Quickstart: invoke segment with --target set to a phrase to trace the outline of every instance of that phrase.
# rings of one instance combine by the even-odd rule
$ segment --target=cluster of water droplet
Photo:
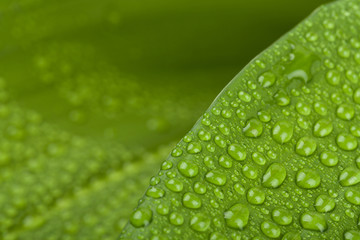
[[[359,223],[360,207],[360,153],[358,146],[360,111],[360,85],[359,81],[360,51],[359,29],[360,23],[360,8],[357,1],[340,2],[323,8],[251,63],[225,90],[203,116],[200,121],[183,139],[172,152],[170,157],[162,164],[161,170],[139,203],[122,235],[124,239],[274,239],[360,239]]]

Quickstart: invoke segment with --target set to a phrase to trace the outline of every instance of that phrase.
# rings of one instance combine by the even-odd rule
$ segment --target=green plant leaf
[[[281,0],[271,3],[265,0],[250,2],[231,0],[221,1],[209,0],[202,4],[188,0],[165,1],[161,0],[125,1],[109,0],[2,0],[0,4],[0,129],[0,239],[12,240],[31,239],[113,239],[118,236],[147,185],[150,177],[155,174],[160,161],[167,156],[174,144],[190,127],[230,76],[251,57],[285,31],[318,3],[312,0],[306,0],[290,4],[285,0]],[[258,15],[267,16],[268,21],[264,22],[256,20]],[[250,17],[255,18],[251,23],[247,21]],[[250,34],[243,38],[243,32]]]
[[[234,78],[190,131],[176,147],[161,167],[160,171],[139,202],[122,234],[120,239],[334,239],[360,239],[359,223],[360,169],[358,139],[360,135],[359,116],[360,92],[359,77],[360,55],[360,0],[341,0],[322,7],[257,57]]]

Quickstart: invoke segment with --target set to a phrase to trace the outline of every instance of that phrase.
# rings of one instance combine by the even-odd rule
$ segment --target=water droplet
[[[169,219],[170,223],[176,226],[179,226],[183,224],[184,222],[184,217],[179,213],[174,212],[170,214]]]
[[[326,195],[320,195],[316,198],[315,203],[315,207],[317,211],[323,213],[332,211],[335,208],[336,204],[334,199]]]
[[[287,225],[291,224],[293,219],[292,216],[291,212],[283,208],[275,208],[272,212],[272,217],[275,222],[280,225]]]
[[[172,151],[171,155],[174,157],[178,157],[182,155],[183,151],[181,150],[182,149],[176,148]]]
[[[351,151],[356,149],[358,145],[357,139],[352,135],[347,133],[341,133],[337,136],[336,141],[337,145],[343,150],[347,151]]]
[[[243,230],[248,223],[250,212],[247,206],[243,204],[235,204],[225,212],[224,211],[224,216],[227,226],[228,226],[235,229]]]
[[[317,147],[317,143],[316,142],[313,138],[309,137],[303,137],[299,139],[296,145],[296,150],[295,148],[296,153],[302,156],[308,156],[312,155],[315,151]]]
[[[261,86],[265,88],[273,86],[276,81],[276,77],[275,74],[269,71],[267,72],[265,72],[259,76],[258,80],[261,85]]]
[[[243,172],[244,176],[250,179],[256,179],[257,177],[257,168],[249,164],[245,164],[242,169],[242,174]]]
[[[135,228],[144,227],[150,224],[152,219],[152,211],[148,208],[139,208],[133,212],[130,218],[130,222]]]
[[[337,165],[338,163],[338,158],[336,154],[332,152],[328,151],[325,151],[321,153],[320,158],[321,163],[325,165],[325,166],[332,167]]]
[[[274,223],[269,221],[264,221],[261,225],[261,230],[264,234],[265,235],[270,238],[277,238],[279,237],[281,233],[281,229]]]
[[[200,130],[198,134],[198,138],[199,136],[200,140],[205,141],[207,141],[211,140],[211,133],[208,132],[204,130]]]
[[[291,100],[289,96],[285,91],[285,90],[280,89],[282,90],[280,90],[275,93],[273,97],[277,105],[281,106],[285,106],[289,105]]]
[[[229,135],[230,133],[230,128],[226,125],[223,123],[222,122],[219,126],[219,129],[221,133],[225,135]]]
[[[161,198],[165,195],[165,191],[159,188],[155,187],[151,187],[147,190],[146,195],[153,198]]]
[[[321,119],[317,121],[314,126],[313,132],[316,137],[324,137],[329,135],[333,130],[333,125],[331,121],[327,119]]]
[[[336,114],[340,119],[345,120],[350,120],[354,117],[355,113],[355,111],[353,107],[351,105],[347,104],[341,104],[337,109]]]
[[[296,105],[296,109],[299,114],[306,116],[310,115],[311,111],[311,106],[307,104],[302,102],[298,102]]]
[[[323,26],[327,29],[333,29],[335,28],[335,24],[332,20],[326,19],[323,21]]]
[[[252,98],[251,95],[243,91],[241,91],[238,93],[238,97],[243,101],[247,103],[248,103],[250,102]]]
[[[255,205],[259,205],[263,203],[264,203],[265,199],[266,196],[264,191],[261,188],[257,187],[252,187],[254,188],[250,188],[247,194],[247,198],[248,202]]]
[[[355,230],[351,230],[344,233],[344,240],[359,240],[360,238],[360,232]]]
[[[232,167],[233,163],[231,158],[230,157],[226,155],[222,155],[221,157],[220,155],[219,161],[219,165],[223,167],[228,169]]]
[[[322,116],[326,116],[328,112],[327,109],[326,105],[324,103],[320,102],[316,102],[315,104],[314,102],[314,108],[317,113]]]
[[[312,212],[309,212],[302,214],[300,218],[300,222],[303,228],[307,229],[308,230],[318,231],[322,232],[326,231],[328,227],[325,218],[322,214]]]
[[[360,192],[356,190],[350,189],[345,192],[345,199],[349,202],[355,205],[360,205]]]
[[[183,189],[183,184],[180,180],[176,179],[171,179],[167,180],[165,184],[168,189],[174,192],[181,192]]]
[[[272,130],[272,136],[275,141],[281,144],[285,143],[290,141],[293,135],[294,127],[293,129],[293,124],[285,120],[279,120],[274,126]]]
[[[262,153],[258,152],[254,152],[252,155],[252,158],[255,163],[262,166],[265,165],[266,161],[266,159],[264,155]]]
[[[208,172],[205,177],[206,181],[210,182],[211,183],[216,185],[221,186],[225,185],[227,180],[225,175],[215,170],[212,170]]]
[[[200,153],[202,151],[202,147],[200,143],[198,142],[190,142],[187,147],[187,149],[188,153],[193,154]]]
[[[316,171],[312,169],[305,168],[298,171],[296,177],[296,183],[299,187],[307,189],[310,189],[318,187],[320,185],[321,181],[320,175]]]
[[[350,127],[350,131],[352,135],[356,137],[360,137],[360,126],[358,125],[353,125]]]
[[[224,138],[218,135],[219,136],[215,136],[214,142],[217,143],[215,144],[222,148],[225,148],[226,146],[226,142]]]
[[[164,204],[159,204],[157,207],[157,213],[159,213],[161,215],[167,215],[169,212],[169,206],[168,206]]]
[[[257,115],[261,122],[267,123],[267,122],[271,121],[272,117],[271,118],[271,113],[267,111],[262,110],[264,111],[259,111]]]
[[[194,185],[194,191],[199,194],[205,194],[207,190],[206,185],[204,183],[200,182],[196,182]]]
[[[360,181],[360,170],[356,168],[352,167],[348,167],[342,171],[339,177],[340,184],[343,186],[352,186],[358,184]]]
[[[284,181],[286,177],[286,170],[284,166],[278,163],[274,163],[270,165],[263,176],[263,178],[262,182],[263,186],[270,188],[276,188],[280,186]]]
[[[183,197],[182,201],[184,206],[191,209],[197,209],[201,207],[202,205],[201,199],[195,194],[193,193],[188,192],[183,195]]]
[[[246,152],[245,148],[242,147],[238,144],[231,144],[228,148],[228,154],[234,159],[238,161],[242,161],[246,159]]]
[[[202,213],[197,213],[191,218],[190,223],[190,227],[194,230],[200,232],[204,232],[209,228],[211,221],[209,217]]]
[[[221,111],[221,115],[222,117],[227,119],[231,118],[232,114],[232,111],[227,109],[225,109]]]
[[[186,177],[193,177],[197,176],[198,172],[198,166],[191,162],[187,160],[182,160],[184,161],[179,162],[178,167],[179,172]]]
[[[244,186],[239,183],[236,183],[234,186],[235,191],[241,195],[245,194],[245,190],[246,191]]]
[[[329,70],[326,74],[326,79],[329,84],[333,86],[335,86],[339,84],[340,84],[341,79],[340,72],[336,70],[332,69],[334,70]]]
[[[253,118],[253,119],[248,120],[244,128],[243,127],[243,132],[246,137],[250,137],[254,138],[258,137],[262,134],[263,130],[263,126],[261,122],[257,119]]]
[[[350,82],[354,83],[358,83],[358,77],[356,73],[355,72],[351,70],[347,70],[345,74],[348,80],[349,78]]]
[[[357,88],[354,93],[353,95],[353,99],[356,104],[360,104],[360,88]]]
[[[338,49],[338,55],[343,58],[349,58],[351,53],[350,49],[346,46],[342,45],[344,46],[339,46]]]

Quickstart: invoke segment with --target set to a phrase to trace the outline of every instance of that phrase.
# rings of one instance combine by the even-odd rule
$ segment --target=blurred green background
[[[248,1],[238,0],[208,1],[170,0],[1,0],[0,5],[0,239],[13,239],[115,239],[125,224],[130,213],[145,190],[151,176],[157,172],[161,163],[176,143],[191,127],[224,86],[254,57],[312,12],[316,7],[328,1],[322,0],[256,0]]]

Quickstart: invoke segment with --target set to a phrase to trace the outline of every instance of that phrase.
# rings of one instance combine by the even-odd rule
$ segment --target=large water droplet
[[[328,167],[332,167],[337,165],[338,163],[338,158],[336,154],[332,152],[328,151],[325,151],[321,153],[320,158],[321,163]]]
[[[195,194],[193,193],[188,192],[183,195],[183,197],[182,201],[184,206],[191,209],[197,209],[201,207],[202,205],[201,199]]]
[[[261,225],[261,230],[263,233],[265,235],[270,238],[277,238],[279,237],[281,233],[281,229],[274,223],[270,221],[264,221]]]
[[[340,72],[336,70],[329,70],[326,74],[326,79],[329,84],[333,86],[335,86],[339,84],[340,84],[341,79]]]
[[[179,226],[183,224],[184,222],[184,217],[179,213],[174,212],[170,214],[169,219],[170,223],[176,226]]]
[[[315,124],[313,130],[314,135],[317,137],[324,137],[329,135],[333,130],[333,125],[331,121],[327,119],[319,119]]]
[[[244,148],[238,144],[231,144],[228,148],[228,154],[234,159],[238,161],[242,161],[246,159],[246,152],[245,148]]]
[[[258,80],[262,87],[263,86],[264,88],[271,87],[276,82],[276,78],[275,74],[269,71],[267,72],[265,72],[259,76]]]
[[[293,135],[294,127],[293,129],[293,124],[285,120],[281,120],[277,122],[272,129],[272,136],[275,141],[281,144],[285,143],[290,141]]]
[[[262,153],[258,152],[254,152],[252,155],[252,158],[255,163],[262,166],[263,165],[265,165],[266,161],[266,159],[264,155]]]
[[[187,147],[187,151],[191,154],[196,154],[201,152],[202,150],[202,148],[201,143],[197,142],[190,142]]]
[[[270,165],[263,176],[263,180],[262,182],[263,186],[270,188],[276,188],[280,186],[284,181],[286,177],[286,170],[284,166],[278,163],[274,163]]]
[[[360,232],[355,230],[349,230],[351,231],[346,231],[344,234],[344,240],[359,240],[360,238]]]
[[[246,137],[249,137],[254,138],[258,137],[262,134],[263,130],[263,126],[261,122],[257,119],[253,118],[253,119],[248,120],[244,128],[243,127],[243,132]]]
[[[318,174],[316,170],[306,168],[298,171],[296,177],[296,184],[300,187],[306,189],[310,189],[318,187],[320,185],[321,181],[320,175]]]
[[[352,167],[348,167],[342,171],[339,177],[340,184],[343,186],[352,186],[358,184],[360,181],[360,170],[356,168]]]
[[[198,173],[198,166],[192,162],[188,160],[184,160],[180,162],[179,161],[178,168],[179,172],[186,177],[195,177]]]
[[[297,153],[302,156],[308,156],[312,155],[315,151],[317,147],[316,141],[313,138],[309,137],[303,137],[299,139],[296,145],[296,153]]]
[[[243,230],[244,228],[248,223],[250,212],[247,206],[243,204],[235,204],[225,212],[224,211],[224,216],[227,226],[228,226],[235,229]]]
[[[355,114],[355,109],[349,104],[343,104],[339,105],[336,111],[336,114],[340,119],[345,120],[349,120],[353,119],[353,118]]]
[[[206,181],[210,182],[211,183],[216,185],[221,186],[225,185],[227,180],[226,177],[227,176],[223,174],[218,171],[214,170],[210,170],[205,176]]]
[[[194,230],[200,232],[204,232],[209,228],[211,221],[209,217],[202,213],[197,213],[191,218],[190,223],[190,227]]]
[[[174,192],[181,192],[183,189],[183,184],[180,180],[176,179],[171,179],[167,180],[165,184],[168,189]]]
[[[130,218],[130,222],[135,228],[144,227],[150,224],[152,219],[152,212],[149,208],[145,207],[143,208],[139,208],[133,212]]]
[[[274,221],[278,224],[283,225],[287,225],[291,224],[292,220],[293,220],[291,212],[283,208],[275,208],[272,212],[272,217]]]
[[[327,224],[325,217],[321,214],[312,212],[308,212],[303,214],[302,214],[300,218],[300,222],[303,228],[310,230],[322,232],[326,231],[328,227]]]
[[[336,138],[336,142],[339,147],[343,150],[347,151],[351,151],[356,149],[358,145],[357,139],[352,135],[347,133],[340,133]]]
[[[254,188],[250,188],[247,194],[247,201],[252,204],[257,205],[263,204],[265,200],[266,195],[265,194],[265,193],[261,188],[257,187],[252,187]]]
[[[355,190],[351,189],[350,189],[345,192],[345,199],[349,202],[355,205],[360,205],[360,191]]]
[[[322,213],[326,212],[330,212],[331,211],[335,208],[336,204],[334,199],[326,195],[320,195],[316,198],[315,203],[315,207],[317,211]]]

